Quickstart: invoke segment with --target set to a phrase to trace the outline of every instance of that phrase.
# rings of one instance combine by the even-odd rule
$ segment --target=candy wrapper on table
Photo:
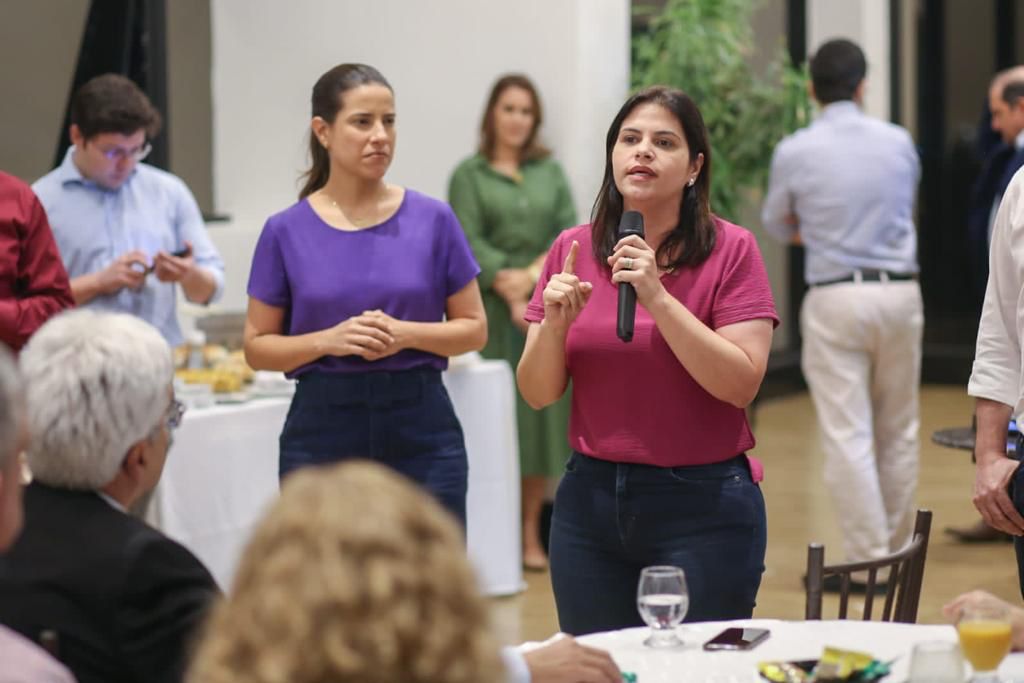
[[[762,678],[773,683],[827,683],[834,682],[857,683],[868,683],[880,680],[890,673],[889,664],[875,659],[868,654],[827,647],[820,660],[809,660],[789,662],[766,662],[758,664],[758,670]]]

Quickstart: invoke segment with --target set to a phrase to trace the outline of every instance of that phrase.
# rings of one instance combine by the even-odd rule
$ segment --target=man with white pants
[[[807,249],[805,277],[810,287],[801,309],[802,364],[821,427],[825,478],[837,509],[847,561],[870,560],[900,549],[911,539],[918,466],[919,385],[923,308],[918,282],[913,210],[921,163],[910,135],[899,126],[868,117],[860,110],[867,64],[860,48],[848,40],[832,40],[821,46],[810,62],[812,95],[823,108],[815,122],[781,141],[773,156],[769,188],[762,210],[763,227],[776,238],[803,244]]]

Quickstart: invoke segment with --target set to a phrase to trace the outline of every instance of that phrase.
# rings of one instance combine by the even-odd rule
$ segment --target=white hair
[[[16,363],[13,356],[6,346],[0,343],[0,471],[5,467],[9,458],[14,457],[18,442],[20,430],[25,408],[22,384]]]
[[[151,436],[168,409],[168,391],[174,375],[170,348],[155,327],[128,314],[75,310],[53,317],[36,332],[20,356],[26,389],[29,423],[33,436],[27,457],[34,477],[47,485],[80,490],[98,490],[113,480],[132,445]]]

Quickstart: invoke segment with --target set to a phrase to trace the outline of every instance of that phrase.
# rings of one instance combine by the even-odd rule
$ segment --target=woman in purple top
[[[267,220],[256,247],[248,286],[249,302],[245,332],[245,356],[253,368],[283,371],[299,381],[280,440],[280,477],[298,467],[363,457],[385,463],[420,483],[465,524],[467,462],[462,432],[441,379],[448,357],[481,348],[486,342],[486,319],[476,278],[479,269],[454,213],[446,204],[383,180],[395,150],[395,95],[378,70],[361,64],[342,64],[326,72],[313,87],[310,145],[312,164],[298,202]]]

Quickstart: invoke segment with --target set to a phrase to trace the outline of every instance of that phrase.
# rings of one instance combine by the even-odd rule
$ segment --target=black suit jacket
[[[1017,150],[1003,142],[999,134],[991,130],[991,116],[986,103],[976,134],[976,150],[982,165],[971,189],[967,220],[970,257],[976,292],[983,298],[987,284],[989,254],[988,227],[994,201],[1003,195],[1012,177],[1024,164],[1024,150]]]
[[[25,525],[21,536],[7,554],[0,556],[0,622],[38,642],[40,633],[49,628],[58,632],[58,658],[73,672],[79,683],[177,683],[182,679],[194,635],[218,590],[209,572],[188,550],[136,518],[118,511],[94,492],[68,491],[34,483],[25,489]]]

